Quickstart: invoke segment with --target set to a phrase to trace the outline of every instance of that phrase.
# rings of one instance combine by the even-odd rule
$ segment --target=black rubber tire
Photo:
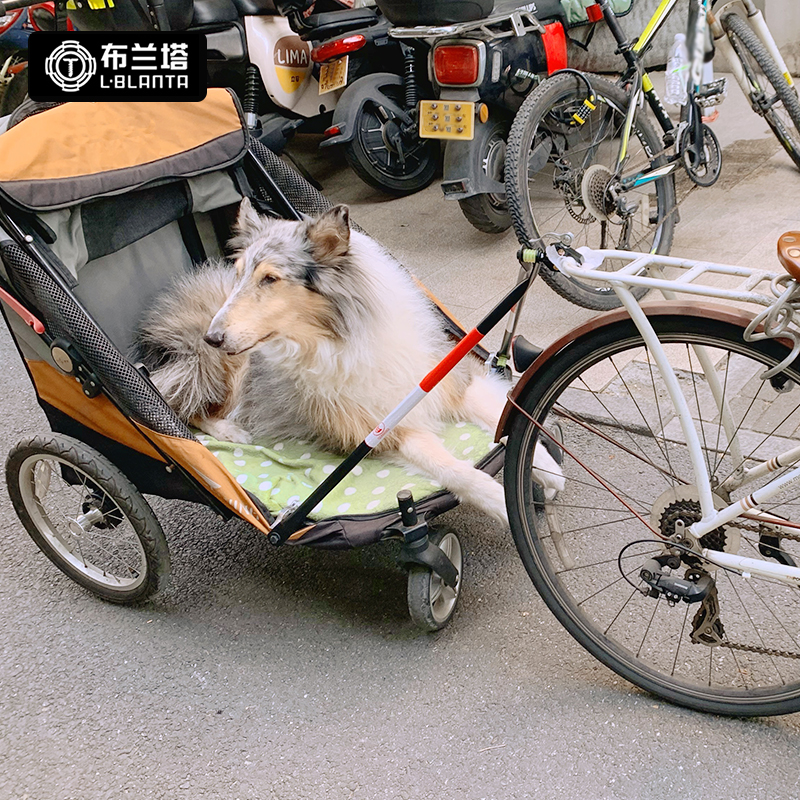
[[[473,227],[482,232],[493,234],[503,233],[511,227],[512,221],[507,201],[491,194],[482,193],[458,201],[463,214]],[[506,120],[494,119],[484,124],[478,124],[473,145],[476,150],[475,154],[484,170],[497,164],[498,154],[490,152],[490,148],[498,147],[502,138],[503,152],[499,154],[500,159],[505,160],[505,143],[508,136],[509,126]],[[491,177],[501,182],[504,180],[504,169],[500,168],[499,172],[495,169]]]
[[[440,589],[447,590],[439,578],[427,567],[420,565],[412,565],[409,570],[407,589],[407,597],[409,613],[416,626],[425,632],[432,633],[443,629],[452,619],[458,604],[463,583],[464,550],[457,535],[451,530],[431,530],[429,534],[430,541],[439,546],[445,537],[454,537],[458,555],[456,560],[452,552],[445,551],[459,571],[457,584],[451,606],[443,610],[434,608]],[[432,591],[437,593],[433,600],[431,596]]]
[[[393,196],[404,196],[416,193],[429,185],[437,174],[440,157],[440,146],[438,140],[417,138],[413,143],[413,155],[419,162],[407,174],[384,142],[382,134],[371,133],[368,129],[384,128],[372,102],[368,101],[363,106],[361,115],[356,120],[354,138],[344,146],[345,159],[355,173],[368,185]],[[401,86],[384,86],[383,91],[395,101],[402,104]],[[370,155],[376,147],[386,153],[387,164],[378,163],[377,156]],[[368,141],[369,136],[373,138],[372,150]],[[390,166],[393,159],[396,166]]]
[[[11,501],[21,522],[37,546],[57,567],[75,582],[106,600],[122,604],[139,602],[152,596],[166,586],[170,572],[170,556],[163,532],[151,508],[136,488],[119,469],[98,452],[77,439],[59,434],[38,436],[21,442],[10,452],[6,462],[6,482]],[[43,455],[39,462],[56,459],[60,465],[57,480],[68,486],[61,470],[73,467],[80,470],[90,480],[84,497],[104,496],[110,506],[115,504],[118,511],[110,524],[96,526],[105,538],[121,534],[132,534],[140,546],[144,569],[135,573],[135,584],[129,588],[114,586],[92,577],[92,569],[96,574],[100,568],[90,566],[82,569],[66,553],[66,545],[58,547],[49,539],[53,534],[44,533],[31,515],[22,481],[28,480],[27,469],[33,469],[31,459]],[[127,519],[131,529],[119,531]],[[42,514],[48,516],[40,499],[38,504]],[[47,478],[48,492],[54,471]],[[82,494],[73,484],[72,490]]]
[[[539,429],[520,412],[511,422],[505,465],[505,487],[511,531],[525,567],[541,597],[567,631],[599,661],[630,682],[670,702],[704,712],[737,716],[781,715],[800,711],[800,677],[796,673],[793,681],[750,690],[706,687],[705,680],[688,682],[653,666],[621,643],[625,639],[637,642],[627,617],[620,632],[607,635],[623,608],[604,630],[615,604],[598,625],[602,614],[591,609],[594,596],[611,588],[608,571],[600,575],[593,584],[581,585],[588,568],[600,569],[609,553],[626,544],[624,536],[656,541],[652,534],[639,536],[621,526],[621,519],[609,529],[600,506],[611,505],[611,496],[594,481],[594,489],[609,501],[597,504],[587,486],[575,481],[572,487],[586,505],[565,508],[585,508],[586,528],[568,530],[573,543],[585,543],[586,551],[580,551],[573,569],[548,549],[554,545],[543,511],[536,509],[538,486],[532,479],[531,460]],[[608,356],[642,344],[641,337],[630,319],[608,324],[572,342],[549,361],[518,397],[519,406],[547,428],[549,415],[556,403],[569,414],[575,401],[561,394],[592,366]],[[694,317],[667,316],[650,318],[661,340],[692,341],[729,348],[761,363],[775,364],[789,353],[786,347],[773,340],[747,343],[742,340],[743,329],[730,323]],[[611,469],[597,437],[575,424],[571,433],[565,429],[565,461],[590,483],[586,471],[579,470],[572,454],[589,453],[597,460],[589,465],[607,478]],[[663,621],[654,623],[655,608],[639,611],[636,603],[658,602],[645,598],[632,602],[628,615],[639,613],[640,625],[654,625],[656,646],[666,648],[665,641],[682,642],[688,649],[688,631],[680,630],[677,639],[668,640],[668,625]],[[800,384],[800,373],[794,366],[782,374]],[[722,620],[734,610],[727,601],[720,611]],[[606,552],[598,544],[598,537],[612,540]],[[674,658],[690,658],[678,643]],[[617,484],[615,488],[627,497],[633,497]],[[632,443],[619,432],[620,439],[632,448]],[[616,465],[619,475],[629,462]],[[653,492],[661,492],[663,485],[654,485]],[[671,665],[671,651],[664,660]],[[565,474],[569,491],[570,471]],[[639,508],[648,515],[645,502]],[[639,390],[642,400],[647,390]]]
[[[540,236],[553,231],[539,229],[532,210],[529,195],[529,157],[534,138],[540,124],[558,103],[583,102],[586,92],[585,84],[572,74],[561,74],[542,82],[532,94],[527,97],[515,118],[508,138],[505,175],[507,199],[517,237],[523,245],[528,246]],[[613,289],[574,280],[553,269],[542,269],[540,274],[551,288],[567,300],[581,306],[596,310],[607,310],[619,307],[620,303]],[[675,191],[673,175],[655,181],[657,209],[660,225],[655,226],[653,241],[657,254],[668,254],[671,247],[675,223]],[[643,114],[635,116],[633,132],[643,147],[643,153],[653,168],[667,163],[664,155],[651,156],[663,149],[658,136]],[[628,96],[621,88],[599,77],[589,76],[596,94],[601,101],[598,105],[598,114],[604,105],[615,110],[617,119],[627,107]],[[634,295],[641,298],[647,291],[643,289],[635,289]],[[593,217],[594,222],[586,223],[578,236],[586,232],[586,226],[598,223]],[[574,247],[588,243],[576,239]],[[606,248],[623,249],[607,243]],[[583,165],[583,172],[590,165]]]
[[[512,221],[506,204],[499,206],[491,196],[484,193],[467,198],[458,201],[462,213],[474,228],[484,233],[495,234],[503,233],[511,227]]]
[[[757,101],[757,93],[753,92],[749,98],[754,111],[763,117],[796,166],[800,167],[800,102],[796,93],[788,83],[774,59],[768,52],[756,34],[742,17],[735,13],[731,13],[722,18],[722,24],[749,80],[753,83],[757,77],[748,59],[748,54],[753,58],[771,85],[778,100],[786,114],[783,119],[775,109],[776,103],[766,112]]]
[[[20,106],[27,96],[28,92],[28,72],[27,67],[15,75],[6,87],[0,102],[0,116],[5,116],[10,114]]]

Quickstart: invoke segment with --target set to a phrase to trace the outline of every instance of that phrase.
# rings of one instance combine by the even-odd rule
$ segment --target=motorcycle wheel
[[[511,227],[512,221],[505,193],[481,193],[459,201],[460,208],[466,219],[479,231],[494,234],[503,233]],[[473,142],[480,160],[481,168],[491,178],[501,183],[504,181],[504,171],[506,144],[509,128],[508,124],[501,120],[493,120],[477,127],[475,140]]]
[[[370,100],[364,106],[356,122],[355,137],[345,145],[345,157],[352,169],[365,183],[388,194],[402,196],[413,194],[429,185],[434,178],[438,167],[440,149],[438,141],[431,139],[422,139],[417,136],[410,140],[403,138],[405,163],[401,163],[397,150],[389,143],[393,127],[399,124],[391,117],[384,119],[381,110]],[[401,87],[387,86],[382,88],[385,94],[401,106],[403,102]]]

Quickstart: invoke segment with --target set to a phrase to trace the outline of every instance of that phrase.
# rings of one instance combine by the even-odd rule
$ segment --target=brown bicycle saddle
[[[791,231],[783,234],[778,238],[777,248],[778,260],[788,273],[796,280],[800,280],[800,231]]]

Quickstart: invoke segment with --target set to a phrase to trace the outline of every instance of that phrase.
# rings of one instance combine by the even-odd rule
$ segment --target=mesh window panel
[[[13,242],[4,242],[0,247],[0,253],[14,284],[26,299],[30,299],[43,316],[49,332],[55,337],[63,337],[73,342],[102,383],[105,390],[126,413],[158,433],[181,438],[194,439],[192,433],[160,396],[77,304],[73,296],[61,288],[34,259]]]
[[[296,209],[305,214],[315,216],[332,207],[333,203],[290,166],[283,161],[272,151],[260,142],[253,139],[250,144],[250,149],[253,154],[264,166],[279,188]],[[262,200],[269,203],[271,199],[265,187],[257,183],[253,189]],[[362,234],[367,232],[351,219],[351,226]]]
[[[251,140],[249,147],[251,152],[264,166],[279,188],[296,208],[303,213],[314,216],[332,207],[332,203],[294,170],[284,162],[267,147],[257,140]],[[263,186],[257,184],[253,187],[260,199],[270,203],[271,198]]]

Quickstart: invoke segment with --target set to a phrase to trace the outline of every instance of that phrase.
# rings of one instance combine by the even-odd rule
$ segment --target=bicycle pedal
[[[722,103],[727,96],[727,78],[723,77],[708,84],[704,84],[700,89],[696,97],[698,105],[705,108]]]

